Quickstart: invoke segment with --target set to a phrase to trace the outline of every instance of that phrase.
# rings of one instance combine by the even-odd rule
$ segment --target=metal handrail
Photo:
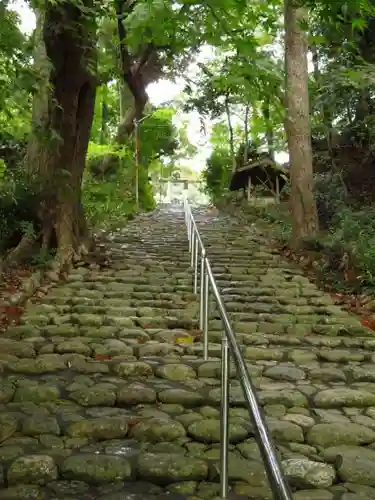
[[[199,252],[200,254],[200,327],[203,332],[204,360],[208,360],[208,315],[209,295],[211,291],[217,305],[224,328],[221,345],[221,397],[220,420],[220,498],[227,499],[229,490],[228,475],[229,424],[229,369],[230,355],[233,359],[244,395],[250,418],[254,428],[255,437],[264,463],[266,472],[272,491],[275,500],[292,500],[292,494],[284,475],[262,411],[244,359],[229,320],[227,312],[214,277],[208,257],[187,199],[185,197],[184,202],[185,221],[187,228],[188,238],[191,255],[191,266],[194,270],[194,293],[197,294]]]

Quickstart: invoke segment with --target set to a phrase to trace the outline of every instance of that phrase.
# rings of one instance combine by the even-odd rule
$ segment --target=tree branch
[[[132,60],[129,52],[127,49],[125,42],[126,35],[127,35],[125,26],[123,22],[124,12],[124,5],[127,5],[121,0],[115,0],[115,4],[117,20],[117,28],[119,40],[119,46],[120,58],[123,71],[131,71]],[[128,7],[127,14],[128,14],[134,9],[136,2],[133,2],[131,6]]]
[[[146,47],[143,52],[140,56],[139,62],[136,64],[133,73],[135,75],[140,75],[142,70],[147,64],[149,61],[151,57],[158,50],[155,46],[151,41]]]
[[[119,45],[121,65],[124,80],[128,87],[134,99],[135,107],[135,119],[139,119],[142,115],[143,111],[148,99],[141,73],[139,68],[135,73],[134,68],[133,59],[127,48],[125,39],[127,34],[126,28],[124,23],[124,19],[134,8],[136,4],[136,1],[123,2],[122,0],[115,0],[116,13],[117,19],[117,28],[119,40]],[[127,10],[124,14],[124,6]]]

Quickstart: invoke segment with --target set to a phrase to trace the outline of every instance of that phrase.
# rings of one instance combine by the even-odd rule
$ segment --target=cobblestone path
[[[210,320],[210,361],[202,362],[202,343],[183,343],[184,339],[197,335],[198,304],[191,290],[192,283],[183,216],[175,212],[158,211],[150,217],[136,221],[111,237],[107,245],[113,261],[110,269],[78,269],[37,304],[30,304],[19,326],[11,328],[0,341],[0,366],[3,374],[0,386],[0,500],[114,500],[213,499],[218,495],[220,322],[213,307]],[[197,220],[219,284],[284,465],[297,500],[375,500],[375,333],[362,327],[357,320],[333,305],[330,297],[320,291],[295,269],[270,250],[255,229],[249,231],[228,218],[199,214]],[[233,370],[230,418],[230,480],[233,494],[256,500],[272,499],[238,384]]]

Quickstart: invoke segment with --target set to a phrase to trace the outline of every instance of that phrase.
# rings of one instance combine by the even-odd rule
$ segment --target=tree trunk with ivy
[[[122,76],[124,85],[123,92],[126,92],[126,96],[131,95],[132,104],[121,118],[117,133],[116,140],[117,144],[124,144],[129,136],[134,130],[134,122],[141,119],[149,99],[146,89],[148,85],[158,80],[162,74],[162,66],[157,49],[152,42],[146,44],[138,54],[132,54],[126,44],[127,30],[126,24],[128,17],[133,11],[136,6],[136,2],[129,2],[127,3],[122,0],[115,0],[115,5],[117,21],[117,30],[119,41],[119,49],[120,69]]]
[[[314,235],[318,228],[317,210],[313,192],[313,174],[309,106],[307,54],[307,42],[302,23],[306,21],[306,13],[304,9],[295,6],[291,0],[285,0],[285,55],[286,77],[286,103],[287,107],[286,128],[290,161],[291,187],[291,208],[293,220],[292,235],[292,246],[296,249],[300,246],[304,238]]]
[[[34,132],[30,141],[28,162],[30,173],[38,189],[39,194],[36,212],[40,232],[37,236],[44,248],[57,248],[57,261],[61,270],[65,269],[88,252],[90,240],[83,209],[81,186],[94,111],[96,87],[95,69],[96,63],[95,37],[96,31],[91,0],[83,0],[81,9],[77,4],[65,3],[55,5],[46,1],[43,29],[43,39],[46,55],[50,62],[47,104],[42,99],[43,113],[38,107],[38,102],[34,111]]]
[[[117,24],[117,33],[119,46],[118,57],[119,69],[122,81],[118,82],[119,102],[120,111],[119,122],[114,140],[114,145],[120,146],[128,144],[129,139],[135,130],[135,121],[141,119],[149,100],[149,98],[146,90],[148,85],[158,80],[163,75],[162,66],[157,49],[152,43],[148,43],[140,49],[139,53],[132,54],[127,44],[127,21],[128,17],[133,11],[136,6],[136,2],[125,2],[122,0],[116,0],[114,2]],[[105,172],[112,168],[113,162],[113,155],[103,155],[101,159],[100,170]]]
[[[37,164],[46,162],[47,158],[42,160],[40,156],[42,152],[39,144],[45,135],[46,124],[48,121],[49,84],[51,68],[51,64],[47,56],[43,36],[43,30],[45,18],[45,12],[39,8],[34,9],[36,20],[36,26],[34,34],[34,40],[35,48],[33,56],[34,60],[34,71],[37,76],[37,83],[38,91],[34,94],[32,108],[32,133],[30,134],[26,157],[26,167],[30,174],[33,172]],[[43,154],[47,153],[45,148]]]

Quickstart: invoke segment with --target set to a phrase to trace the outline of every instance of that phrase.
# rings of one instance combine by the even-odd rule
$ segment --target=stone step
[[[192,293],[192,273],[182,212],[164,208],[102,238],[109,260],[109,268],[75,269],[66,282],[53,287],[40,301],[28,305],[20,324],[9,328],[0,340],[0,479],[0,500],[125,500],[183,500],[210,500],[219,496],[220,384],[221,322],[212,299],[210,303],[209,338],[209,361],[203,361],[203,346],[198,324],[198,297]],[[229,217],[215,217],[201,213],[197,220],[235,332],[284,467],[295,494],[293,500],[369,500],[374,498],[375,436],[374,334],[360,325],[358,320],[334,307],[329,297],[320,291],[295,269],[267,248],[264,238],[253,228],[251,233]],[[232,497],[267,500],[272,498],[233,361],[230,365],[230,421],[229,478]]]

